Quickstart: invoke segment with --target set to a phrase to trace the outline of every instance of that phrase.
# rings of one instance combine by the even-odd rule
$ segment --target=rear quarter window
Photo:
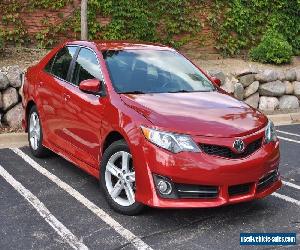
[[[77,49],[77,47],[73,46],[68,46],[70,47],[65,47],[60,50],[48,63],[45,68],[46,72],[48,72],[61,79],[66,80],[67,80],[68,73],[70,65],[75,54]]]
[[[52,71],[52,66],[55,59],[55,57],[56,55],[52,57],[50,61],[49,61],[45,67],[45,71],[49,73],[53,72]]]

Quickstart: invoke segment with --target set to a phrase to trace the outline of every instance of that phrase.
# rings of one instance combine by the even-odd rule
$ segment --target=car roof
[[[114,41],[70,41],[66,43],[68,44],[77,45],[88,46],[95,45],[97,46],[99,50],[103,51],[104,50],[115,50],[134,49],[141,49],[162,50],[167,50],[174,51],[174,49],[170,47],[163,45],[154,43],[140,42],[122,41],[116,40],[112,40]]]

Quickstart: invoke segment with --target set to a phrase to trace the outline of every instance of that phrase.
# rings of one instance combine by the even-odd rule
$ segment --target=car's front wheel
[[[43,137],[43,133],[41,124],[38,112],[36,106],[33,106],[30,111],[28,117],[28,136],[29,146],[33,155],[36,157],[43,157],[47,155],[48,154],[48,150],[42,145]]]
[[[111,207],[118,212],[124,214],[130,215],[134,215],[140,213],[145,206],[135,200],[135,193],[136,189],[135,180],[135,170],[133,164],[132,156],[128,146],[124,140],[120,140],[113,143],[104,151],[101,167],[101,186],[105,193],[106,198]]]

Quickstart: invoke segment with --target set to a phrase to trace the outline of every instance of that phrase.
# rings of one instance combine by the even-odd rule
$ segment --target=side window
[[[45,71],[49,73],[53,72],[52,71],[52,68],[54,60],[55,60],[56,54],[55,54],[47,64],[45,67]]]
[[[90,79],[97,79],[102,80],[102,74],[101,76],[100,66],[98,63],[96,56],[91,50],[84,48],[82,48],[79,53],[77,59],[75,63],[75,67],[72,79],[72,83],[78,86],[80,82]]]
[[[69,47],[65,47],[63,48],[56,54],[55,59],[52,66],[52,74],[62,79],[66,80],[67,78],[69,68],[73,57],[78,47],[72,46]]]

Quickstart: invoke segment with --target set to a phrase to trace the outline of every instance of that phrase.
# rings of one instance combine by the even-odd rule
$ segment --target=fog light
[[[178,198],[176,189],[174,185],[170,179],[166,177],[155,174],[153,174],[153,177],[156,191],[159,196],[163,198],[174,199]]]
[[[172,187],[171,183],[166,180],[160,180],[157,185],[158,190],[161,194],[165,195],[169,195],[172,191]]]

